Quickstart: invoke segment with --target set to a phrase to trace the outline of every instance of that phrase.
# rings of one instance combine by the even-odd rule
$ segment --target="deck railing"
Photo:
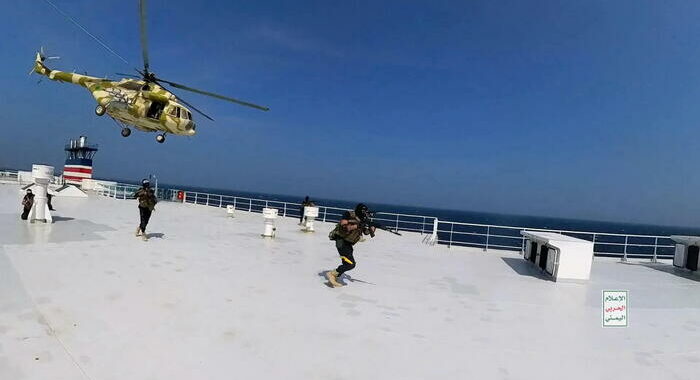
[[[120,183],[114,184],[104,184],[97,182],[94,185],[94,192],[98,195],[119,199],[135,199],[134,193],[141,187],[137,185]],[[167,189],[157,189],[157,197],[160,199],[171,199],[169,195],[171,190]]]
[[[13,170],[0,170],[0,182],[15,182],[24,185],[32,183],[31,179],[28,180],[26,176],[24,178],[19,175],[19,171]],[[57,185],[63,185],[65,182],[62,176],[54,176],[51,183]]]
[[[554,232],[580,238],[594,243],[594,253],[599,256],[619,257],[624,260],[628,258],[648,258],[655,262],[658,258],[672,258],[674,251],[674,244],[668,236],[656,235],[641,235],[546,229],[442,221],[432,216],[381,212],[376,214],[375,220],[384,225],[403,231],[416,232],[428,235],[423,241],[451,246],[466,246],[487,249],[492,248],[523,251],[525,240],[519,233],[524,230]],[[223,207],[231,205],[237,210],[252,212],[261,212],[264,207],[277,208],[283,217],[300,218],[300,203],[197,192],[183,191],[183,203]],[[109,184],[97,184],[94,192],[100,195],[120,199],[133,199],[133,194],[140,186],[125,183]],[[326,222],[337,222],[347,209],[319,205],[319,220]],[[19,182],[20,178],[17,171],[3,169],[0,173],[0,182]],[[179,189],[158,189],[158,197],[162,199],[175,200]]]
[[[206,193],[183,191],[183,202],[187,203],[226,208],[229,204],[237,210],[252,212],[262,212],[262,208],[275,208],[279,210],[279,214],[284,217],[301,218],[301,203],[262,199]],[[382,224],[399,230],[422,233],[431,233],[435,217],[381,212],[376,214],[374,220]],[[318,205],[320,214],[317,220],[325,222],[337,222],[348,209]],[[179,190],[168,189],[166,197],[175,200]]]
[[[667,259],[673,257],[675,245],[669,236],[657,235],[645,235],[623,234],[565,230],[559,230],[466,223],[437,221],[437,243],[452,246],[462,246],[479,247],[485,250],[492,248],[523,251],[526,238],[520,235],[522,230],[558,233],[594,242],[594,252],[596,256],[618,257],[624,260],[631,258],[647,258],[654,262],[658,259]]]
[[[425,234],[424,242],[441,244],[450,247],[459,246],[520,251],[524,250],[525,239],[520,233],[524,230],[560,233],[590,241],[594,243],[595,256],[618,257],[624,260],[631,258],[655,260],[673,258],[674,244],[668,236],[623,234],[533,228],[443,221],[431,216],[382,212],[376,214],[374,220],[384,225],[403,231]],[[277,208],[281,217],[300,218],[301,204],[291,202],[171,189],[158,189],[158,196],[162,199],[178,201],[177,197],[180,192],[184,203],[224,208],[230,205],[236,210],[261,213],[263,208]],[[133,198],[133,193],[138,189],[138,185],[124,184],[104,185],[95,191],[101,195],[121,199]],[[325,222],[337,222],[347,209],[328,206],[319,205],[319,220]]]
[[[19,180],[18,173],[17,171],[3,170],[1,171],[0,172],[0,181],[11,182],[18,182]]]
[[[673,257],[674,245],[669,236],[621,234],[566,230],[558,230],[442,221],[432,216],[417,215],[383,212],[376,214],[375,221],[398,230],[428,234],[424,241],[446,245],[449,247],[456,246],[478,247],[487,250],[491,248],[520,251],[524,249],[525,240],[519,233],[524,230],[555,232],[594,242],[594,251],[597,256],[619,257],[625,260],[629,258],[667,259]],[[283,217],[299,218],[301,210],[299,203],[198,192],[182,191],[184,203],[222,207],[233,206],[237,211],[260,212],[266,207],[277,208]],[[120,199],[133,199],[133,194],[140,187],[132,184],[96,184],[95,192],[100,195]],[[319,220],[325,222],[337,222],[347,209],[319,205]],[[180,189],[158,189],[158,197],[162,199],[175,200]],[[0,181],[19,182],[19,177],[17,171],[0,171]]]

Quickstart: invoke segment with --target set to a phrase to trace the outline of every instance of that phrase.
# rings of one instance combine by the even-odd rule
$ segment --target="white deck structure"
[[[589,279],[593,258],[593,242],[588,241],[557,233],[536,231],[522,231],[521,234],[528,239],[525,248],[525,257],[530,259],[537,266],[543,266],[547,273],[551,275],[554,280],[569,280],[584,281]],[[543,256],[540,254],[540,250],[543,245],[549,248],[549,252]],[[531,248],[535,244],[535,253]]]
[[[318,222],[315,234],[301,233],[296,219],[278,218],[276,239],[262,239],[263,216],[238,211],[235,218],[227,218],[225,209],[160,202],[148,228],[152,239],[144,243],[133,236],[138,218],[135,201],[97,197],[56,199],[53,225],[28,225],[19,219],[19,194],[17,185],[0,185],[0,380],[88,379],[92,380],[375,379],[697,379],[700,372],[700,277],[666,264],[638,264],[596,259],[588,283],[554,283],[513,252],[420,245],[421,235],[407,233],[403,238],[379,231],[377,237],[356,247],[357,268],[345,280],[348,286],[336,289],[326,287],[320,273],[339,265],[338,256],[326,233],[332,226]],[[629,290],[629,328],[601,328],[601,291],[605,289]]]

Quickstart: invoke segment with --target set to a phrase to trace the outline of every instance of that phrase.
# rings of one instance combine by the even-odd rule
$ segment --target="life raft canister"
[[[183,201],[184,197],[184,192],[182,191],[178,191],[177,194],[177,199],[181,201]]]

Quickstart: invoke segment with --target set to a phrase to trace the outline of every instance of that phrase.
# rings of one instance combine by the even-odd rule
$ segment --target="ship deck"
[[[549,281],[514,252],[423,245],[419,234],[406,233],[402,238],[379,231],[376,238],[356,245],[357,268],[345,279],[346,287],[328,288],[322,274],[340,263],[327,233],[333,226],[318,222],[316,234],[301,233],[295,219],[278,219],[276,239],[262,239],[262,215],[239,212],[231,219],[222,208],[160,202],[149,226],[150,241],[144,243],[133,236],[139,218],[135,201],[90,196],[86,199],[54,198],[55,218],[53,225],[30,225],[19,219],[19,186],[0,184],[0,380],[81,379],[99,380],[347,379],[696,379],[700,368],[700,277],[664,264],[627,263],[597,257],[587,283],[557,283]],[[601,327],[601,292],[604,288],[629,290],[629,328]]]

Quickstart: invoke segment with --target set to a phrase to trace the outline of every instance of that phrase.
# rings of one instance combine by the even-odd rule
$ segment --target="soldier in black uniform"
[[[148,239],[146,232],[146,228],[157,201],[154,191],[150,186],[150,182],[145,178],[142,182],[142,186],[134,195],[138,201],[138,205],[140,216],[140,224],[136,231],[136,237],[141,236],[143,241],[147,241]]]
[[[310,205],[310,200],[309,196],[306,196],[304,200],[301,204],[300,209],[300,218],[299,225],[302,225],[304,221],[304,213],[305,207]]]
[[[47,193],[47,204],[50,211],[55,211],[55,210],[52,205],[52,201],[53,195]]]
[[[33,205],[34,201],[34,194],[33,194],[31,189],[27,189],[25,195],[22,200],[23,212],[21,215],[21,219],[26,221]]]
[[[341,261],[341,265],[334,270],[327,272],[326,277],[333,287],[343,286],[336,280],[345,272],[354,269],[357,264],[353,255],[353,246],[361,239],[362,235],[374,235],[375,227],[369,227],[363,228],[361,224],[369,218],[369,210],[367,206],[363,204],[358,204],[354,211],[349,211],[345,212],[342,218],[336,226],[335,229],[330,232],[329,237],[331,240],[335,240],[337,250],[340,256]]]

